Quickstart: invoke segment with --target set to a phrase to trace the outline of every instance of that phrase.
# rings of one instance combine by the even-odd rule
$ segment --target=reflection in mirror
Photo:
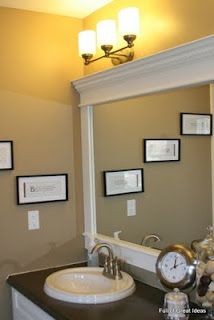
[[[209,85],[198,87],[181,89],[112,103],[94,107],[94,136],[95,158],[96,188],[97,232],[111,237],[116,232],[121,230],[120,239],[139,244],[145,243],[145,236],[156,235],[161,240],[146,238],[146,245],[158,248],[177,242],[189,245],[193,239],[203,238],[206,231],[206,227],[212,223],[211,163],[211,136],[180,136],[180,113],[210,113]],[[144,168],[144,192],[108,197],[104,197],[103,171],[109,170],[132,169],[135,168]],[[181,139],[180,161],[144,163],[143,139]],[[127,200],[136,200],[136,215],[127,217]]]

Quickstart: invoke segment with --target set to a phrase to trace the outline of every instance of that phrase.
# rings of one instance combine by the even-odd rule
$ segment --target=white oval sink
[[[124,298],[130,295],[134,292],[135,288],[135,284],[133,278],[125,272],[122,272],[123,279],[119,280],[115,280],[107,278],[102,275],[103,268],[89,267],[79,267],[77,268],[72,268],[66,269],[56,272],[52,274],[47,277],[45,282],[44,289],[45,293],[53,298],[64,301],[68,302],[88,304],[93,304],[106,303],[119,300]]]

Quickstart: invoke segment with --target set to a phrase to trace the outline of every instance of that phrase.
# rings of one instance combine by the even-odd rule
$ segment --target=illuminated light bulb
[[[95,31],[91,30],[84,30],[86,31],[81,31],[78,35],[79,54],[81,56],[84,54],[88,54],[92,55],[96,53],[96,36]]]
[[[129,35],[139,35],[140,26],[139,15],[139,9],[135,7],[127,7],[129,8],[125,8],[119,11],[118,15],[119,27],[119,32],[122,36]]]
[[[116,44],[116,24],[114,20],[110,20],[110,19],[108,20],[104,20],[100,21],[97,25],[97,46],[110,45],[112,46]]]

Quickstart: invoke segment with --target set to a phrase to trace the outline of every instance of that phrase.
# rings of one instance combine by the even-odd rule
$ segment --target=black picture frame
[[[180,134],[182,135],[197,136],[211,136],[213,131],[212,127],[213,125],[213,119],[212,114],[206,113],[180,113]]]
[[[143,168],[136,168],[132,169],[125,169],[115,170],[105,171],[103,172],[104,184],[104,197],[123,195],[134,193],[139,193],[144,192],[144,172]],[[135,183],[135,179],[136,181],[136,185],[130,185]],[[127,185],[128,183],[129,181],[129,185]]]
[[[181,143],[180,139],[175,139],[170,138],[172,139],[145,139],[143,140],[144,156],[144,163],[163,162],[181,161],[180,160],[180,155]]]
[[[17,201],[17,204],[20,205],[34,204],[51,202],[68,201],[68,173],[63,173],[61,174],[52,174],[34,175],[16,176]],[[58,190],[58,195],[57,193]]]
[[[0,140],[0,170],[13,170],[14,168],[13,150],[13,141],[9,140]]]

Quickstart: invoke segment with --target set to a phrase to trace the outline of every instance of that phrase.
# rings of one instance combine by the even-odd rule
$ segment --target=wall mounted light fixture
[[[126,41],[127,45],[119,49],[112,51],[117,39],[116,32],[116,22],[113,20],[103,20],[98,23],[96,27],[96,33],[92,30],[86,30],[79,33],[79,52],[80,56],[84,59],[84,64],[87,65],[93,62],[101,59],[105,57],[107,58],[111,58],[113,64],[116,65],[132,60],[134,56],[134,52],[133,48],[135,39],[139,33],[139,9],[134,7],[131,7],[120,10],[118,14],[118,21],[119,33],[123,38]],[[95,59],[92,59],[94,54],[96,53],[96,37],[97,39],[97,46],[102,48],[105,54]]]

